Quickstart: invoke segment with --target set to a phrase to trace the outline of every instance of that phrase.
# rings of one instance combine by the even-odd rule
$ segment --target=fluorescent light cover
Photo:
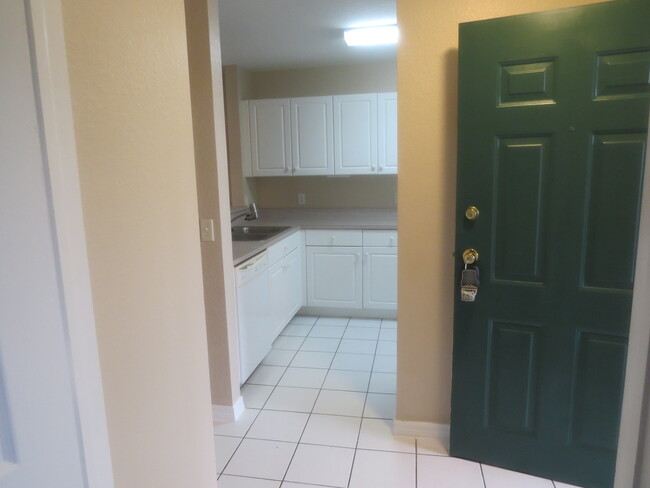
[[[344,37],[345,41],[348,46],[363,46],[389,44],[396,44],[398,39],[398,29],[396,25],[385,25],[383,26],[378,26],[352,29],[344,31]]]

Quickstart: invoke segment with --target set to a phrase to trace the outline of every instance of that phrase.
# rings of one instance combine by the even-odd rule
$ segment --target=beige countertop
[[[351,229],[374,230],[397,230],[397,210],[392,208],[384,209],[371,209],[351,208],[349,209],[259,209],[259,219],[254,221],[246,222],[243,217],[236,220],[232,225],[269,226],[291,226],[288,230],[265,241],[243,242],[233,242],[233,254],[234,264],[237,265],[300,229]]]

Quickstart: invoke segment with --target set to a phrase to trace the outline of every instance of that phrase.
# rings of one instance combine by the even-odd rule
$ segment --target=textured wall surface
[[[182,0],[101,0],[95,1],[63,0],[63,7],[84,214],[99,348],[116,488],[215,487],[215,478],[206,333],[202,283],[184,6]]]
[[[397,416],[399,420],[449,423],[450,411],[454,276],[453,262],[456,171],[457,77],[458,23],[592,3],[588,0],[458,0],[451,2],[435,2],[428,0],[398,0],[398,21],[401,33],[398,55],[399,138],[398,221],[400,236],[399,259],[399,288],[398,385]]]
[[[205,302],[212,396],[212,404],[230,406],[239,398],[239,374],[235,288],[230,225],[230,213],[224,108],[220,54],[219,39],[216,0],[185,0],[187,21],[190,80],[192,100],[199,215],[201,219],[214,219],[215,242],[201,242]]]

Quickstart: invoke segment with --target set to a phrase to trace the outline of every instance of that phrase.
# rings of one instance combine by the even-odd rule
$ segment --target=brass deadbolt
[[[465,211],[465,216],[468,220],[472,221],[476,220],[479,216],[479,211],[477,207],[473,206],[469,206]]]

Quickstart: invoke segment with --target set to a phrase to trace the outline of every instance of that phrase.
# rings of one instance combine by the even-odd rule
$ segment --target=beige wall
[[[197,203],[183,0],[101,0],[95,1],[63,0],[63,6],[83,205],[99,349],[116,488],[175,488],[182,486],[214,488],[215,478],[205,320],[197,221]]]
[[[397,83],[396,63],[392,61],[329,67],[257,72],[247,72],[246,84],[242,91],[248,91],[248,96],[242,96],[242,99],[286,98],[293,97],[384,92],[396,91]],[[395,176],[358,176],[347,178],[330,178],[322,176],[277,178],[261,178],[247,179],[254,185],[252,194],[257,198],[258,207],[267,208],[285,208],[298,207],[297,192],[306,193],[307,203],[304,207],[318,208],[362,207],[367,208],[395,208],[394,195],[397,191],[397,180]]]
[[[230,225],[227,155],[222,78],[216,0],[185,0],[186,7],[191,94],[193,116],[199,213],[200,219],[214,219],[215,242],[201,242],[201,247],[211,382],[213,405],[232,406],[240,396],[239,385],[238,350],[236,334],[236,314],[234,274]]]
[[[590,0],[458,0],[446,2],[433,2],[429,0],[398,0],[398,22],[401,32],[398,54],[399,139],[398,222],[400,235],[399,264],[398,394],[397,415],[399,420],[449,423],[450,405],[454,278],[453,260],[456,169],[457,31],[458,23],[583,4],[594,3]]]
[[[256,178],[257,184],[258,205],[264,208],[289,208],[298,206],[297,193],[305,193],[306,204],[300,208],[394,208],[397,189],[397,175],[365,176],[359,176],[345,177],[328,177],[306,176],[267,178]]]
[[[240,108],[241,101],[251,98],[250,73],[234,65],[223,66],[223,78],[227,139],[228,165],[230,192],[230,205],[234,207],[247,205],[252,202],[257,200],[256,183],[255,179],[243,177],[242,150]]]
[[[332,95],[359,93],[390,92],[395,91],[397,86],[397,67],[395,61],[326,67],[254,72],[250,72],[251,98],[256,99]]]

